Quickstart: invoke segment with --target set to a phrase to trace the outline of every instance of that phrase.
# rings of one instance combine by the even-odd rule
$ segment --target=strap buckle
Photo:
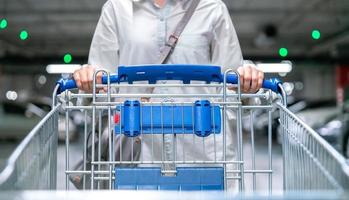
[[[179,37],[173,34],[172,33],[169,37],[168,42],[167,41],[166,46],[168,46],[172,48],[176,48],[175,47],[178,41]]]

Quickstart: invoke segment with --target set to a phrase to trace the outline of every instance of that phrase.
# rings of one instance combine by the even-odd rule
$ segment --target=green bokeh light
[[[19,36],[21,40],[25,40],[28,39],[29,35],[27,31],[25,30],[23,30],[21,31]]]
[[[286,57],[288,54],[288,49],[283,47],[284,48],[280,48],[279,51],[279,55],[282,57]]]
[[[313,30],[312,33],[312,38],[315,40],[317,40],[321,38],[321,32],[318,30]]]
[[[67,65],[68,64],[72,62],[72,58],[71,54],[68,53],[64,55],[64,61]]]
[[[0,24],[0,29],[3,29],[7,28],[8,24],[8,21],[5,19],[1,19]]]

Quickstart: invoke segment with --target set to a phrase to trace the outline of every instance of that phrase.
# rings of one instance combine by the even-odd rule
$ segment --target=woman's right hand
[[[75,81],[77,86],[79,89],[88,93],[92,93],[93,91],[93,76],[96,70],[93,66],[87,65],[77,70],[73,73],[73,77]],[[102,73],[98,73],[96,77],[96,80],[97,84],[101,84],[102,82]]]

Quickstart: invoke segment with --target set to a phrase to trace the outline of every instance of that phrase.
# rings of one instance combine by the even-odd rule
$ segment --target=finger
[[[251,83],[252,77],[251,67],[249,65],[248,67],[244,67],[244,83],[243,88],[244,92],[249,92],[251,87]]]
[[[261,87],[262,89],[264,78],[264,73],[262,71],[258,71],[258,80],[257,89],[258,91]]]
[[[103,73],[102,72],[98,72],[96,75],[96,83],[98,84],[102,84],[102,77]],[[104,91],[104,87],[100,88],[96,88],[98,92],[99,91]]]
[[[239,67],[237,70],[238,74],[239,72],[240,78],[240,87],[243,91],[243,87],[242,87],[244,84],[244,71],[243,67]]]
[[[78,89],[82,90],[82,87],[80,75],[78,71],[76,71],[73,73],[73,77],[75,81],[78,88]]]
[[[89,90],[88,79],[88,75],[86,69],[82,69],[84,70],[81,70],[79,74],[80,74],[81,82],[82,86],[81,86],[83,91],[84,91],[88,92]]]
[[[251,83],[250,92],[252,93],[256,92],[258,88],[257,89],[258,79],[258,70],[257,70],[254,68],[252,68],[251,71]]]
[[[97,84],[102,84],[102,79],[103,73],[102,72],[98,72],[96,76],[96,80]]]
[[[236,89],[232,86],[228,86],[228,90],[233,90]]]
[[[108,92],[108,87],[103,87],[102,90],[105,94],[106,93]]]
[[[150,98],[148,97],[141,97],[141,102],[149,102]]]
[[[88,77],[88,81],[89,91],[93,92],[92,91],[94,86],[93,87],[94,82],[93,81],[95,69],[91,67],[88,67],[87,70]],[[98,83],[97,81],[96,83]]]

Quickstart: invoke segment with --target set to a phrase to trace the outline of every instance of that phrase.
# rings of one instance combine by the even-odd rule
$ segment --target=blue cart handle
[[[128,66],[121,66],[118,68],[119,80],[121,82],[127,82],[131,84],[135,81],[147,81],[151,84],[155,84],[158,80],[182,80],[184,84],[190,84],[190,81],[205,81],[206,83],[217,82],[223,82],[223,76],[221,73],[221,66],[205,65],[194,65],[172,64],[168,65],[150,65]],[[268,80],[264,80],[262,87],[266,89],[269,89],[277,93],[281,93],[279,86],[282,82],[276,78]],[[237,74],[229,74],[227,77],[227,82],[233,84],[237,84]]]
[[[118,75],[110,75],[110,83],[127,82],[131,84],[135,81],[148,81],[150,85],[155,83],[160,80],[182,80],[184,84],[189,84],[191,80],[198,81],[205,81],[206,83],[215,82],[222,82],[223,76],[221,73],[221,69],[219,66],[205,65],[143,65],[141,66],[120,66],[118,69]],[[71,89],[77,88],[76,82],[72,79],[67,80],[62,79],[57,82],[59,86],[58,94],[66,90]],[[263,84],[263,88],[270,89],[275,92],[279,94],[279,85],[281,82],[277,79],[272,79],[268,80],[264,80]],[[237,84],[237,75],[233,74],[229,74],[227,77],[227,83]],[[107,85],[107,76],[102,76],[102,83]]]
[[[264,79],[262,84],[262,88],[269,89],[276,93],[282,94],[281,93],[281,88],[280,88],[282,83],[279,79],[275,78],[270,78],[272,79]],[[236,84],[238,83],[238,76],[235,74],[228,74],[226,80],[227,78],[227,83]]]
[[[58,80],[56,84],[60,86],[59,87],[57,93],[59,94],[67,90],[74,89],[78,88],[77,87],[76,83],[74,79],[65,79],[61,78],[63,79]],[[119,81],[118,75],[110,75],[110,83],[118,83]],[[102,78],[102,84],[107,84],[108,82],[108,77],[107,75],[103,75]]]

